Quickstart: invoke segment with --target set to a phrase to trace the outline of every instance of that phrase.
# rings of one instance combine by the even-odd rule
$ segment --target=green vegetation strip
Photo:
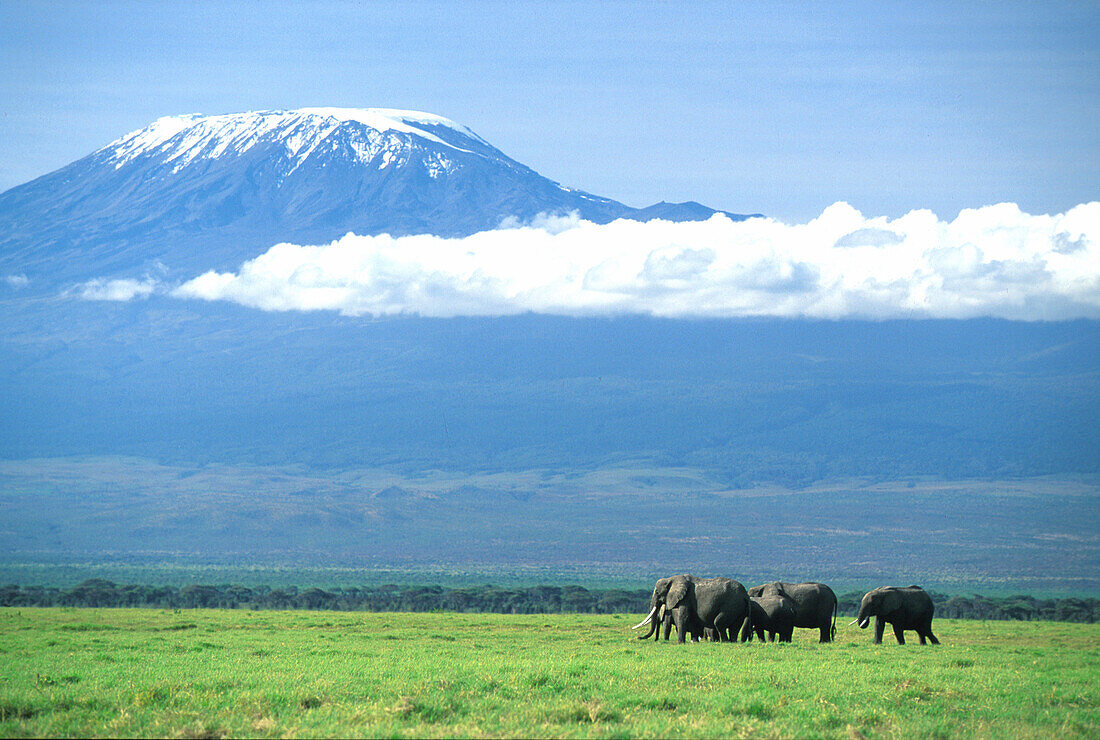
[[[1100,627],[1086,624],[936,620],[939,647],[871,645],[871,632],[841,625],[836,644],[818,645],[809,630],[798,630],[793,645],[641,642],[629,629],[636,615],[520,615],[39,608],[0,608],[0,736],[314,737],[319,736],[420,737],[458,736],[725,737],[1100,737]]]
[[[589,589],[576,585],[557,586],[499,587],[490,585],[450,588],[439,586],[389,585],[373,587],[310,588],[195,584],[184,586],[121,585],[93,577],[72,588],[10,585],[0,587],[0,606],[149,607],[153,608],[304,609],[312,610],[414,612],[445,611],[472,613],[527,614],[564,613],[645,613],[649,610],[651,589]],[[1039,599],[1024,595],[1003,597],[951,596],[931,592],[937,615],[944,618],[1040,621],[1100,622],[1100,598]],[[840,615],[855,615],[864,591],[840,593],[838,606]]]

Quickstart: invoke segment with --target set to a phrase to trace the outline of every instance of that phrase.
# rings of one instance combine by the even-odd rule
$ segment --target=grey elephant
[[[747,591],[749,596],[759,598],[767,587],[774,586],[780,589],[794,604],[795,613],[794,628],[811,628],[819,630],[820,643],[832,642],[836,630],[835,625],[837,609],[837,597],[830,587],[824,584],[813,582],[797,583],[776,582],[753,587]]]
[[[796,604],[784,591],[780,582],[763,585],[759,596],[750,596],[750,620],[746,621],[741,633],[742,642],[751,641],[754,631],[762,642],[767,631],[769,640],[774,641],[778,635],[779,642],[791,642],[795,623],[796,611]]]
[[[672,611],[663,605],[652,619],[647,618],[650,626],[648,633],[637,638],[644,640],[652,636],[656,640],[660,639],[663,625],[666,640],[671,631],[672,623]],[[701,639],[712,640],[718,640],[717,632],[712,628],[705,628],[697,614],[689,616],[688,622],[684,627],[694,643]],[[641,624],[634,626],[637,628],[645,624],[645,619]]]
[[[858,624],[861,629],[867,628],[871,616],[876,617],[874,644],[881,644],[885,625],[891,623],[898,644],[905,644],[903,633],[906,629],[917,631],[920,644],[924,645],[928,639],[933,644],[940,644],[931,629],[934,607],[931,597],[920,586],[912,585],[907,587],[882,587],[872,590],[863,596],[857,618],[850,624]]]
[[[671,628],[674,624],[678,634],[677,642],[684,643],[689,632],[693,633],[693,640],[707,633],[721,641],[731,641],[749,617],[749,599],[744,586],[738,582],[727,578],[698,578],[688,574],[659,579],[656,583],[651,599],[651,610],[645,619],[632,628],[637,629],[651,623],[650,633],[638,639],[646,639],[664,618],[664,639],[669,640]]]

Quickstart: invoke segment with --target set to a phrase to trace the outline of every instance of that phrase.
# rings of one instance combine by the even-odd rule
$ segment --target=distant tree
[[[579,586],[565,586],[562,590],[562,611],[579,612],[584,613],[593,611],[594,601],[591,592],[584,588]]]
[[[180,596],[183,606],[189,608],[206,608],[219,606],[221,593],[215,586],[195,584],[184,587],[180,592]]]
[[[240,605],[250,603],[256,594],[250,589],[246,587],[238,585],[231,585],[224,589],[224,594],[228,601],[227,607],[236,608]]]
[[[336,600],[334,595],[318,588],[311,588],[299,593],[295,599],[295,604],[300,608],[313,610],[324,609],[330,609]]]
[[[61,601],[64,605],[95,607],[108,607],[119,606],[122,599],[118,587],[113,582],[93,577],[82,582],[64,594]]]

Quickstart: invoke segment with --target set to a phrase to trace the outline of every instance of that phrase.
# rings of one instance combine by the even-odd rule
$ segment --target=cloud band
[[[423,235],[401,237],[348,235],[328,245],[279,244],[230,273],[207,272],[170,291],[181,298],[230,301],[265,310],[332,310],[351,315],[495,316],[529,312],[574,315],[646,314],[671,317],[968,318],[984,316],[1028,320],[1100,318],[1100,202],[1090,202],[1058,215],[1030,215],[1009,203],[964,210],[950,223],[923,209],[895,219],[867,218],[846,203],[836,203],[807,224],[787,224],[763,217],[736,223],[719,214],[704,222],[621,221],[600,225],[573,218],[555,218],[524,226],[513,225],[454,239]]]

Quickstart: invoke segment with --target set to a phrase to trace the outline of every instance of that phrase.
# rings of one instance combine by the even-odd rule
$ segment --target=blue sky
[[[793,4],[551,3],[19,3],[0,3],[0,190],[55,169],[162,115],[310,106],[395,107],[433,111],[466,124],[507,153],[553,179],[638,206],[657,201],[693,199],[718,208],[804,221],[843,199],[869,215],[898,216],[913,208],[930,208],[946,219],[964,208],[1011,200],[1030,213],[1057,213],[1098,197],[1100,133],[1100,3]]]

